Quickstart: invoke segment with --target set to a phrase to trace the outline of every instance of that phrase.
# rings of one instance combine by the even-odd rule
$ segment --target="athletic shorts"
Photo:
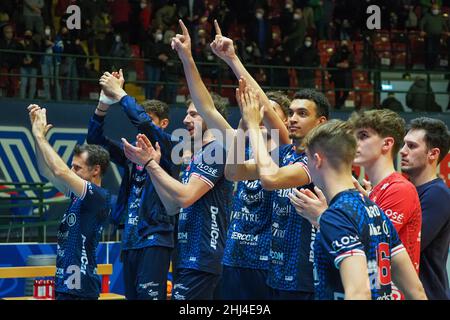
[[[126,300],[167,300],[167,281],[172,248],[154,246],[140,249],[123,250],[123,268],[125,291]]]
[[[220,275],[210,273],[192,269],[179,268],[175,271],[174,278],[174,282],[172,294],[172,300],[213,300],[215,291],[219,281]]]
[[[222,277],[220,283],[220,293],[218,298],[222,300],[267,300],[271,299],[270,292],[271,288],[266,284],[267,276],[267,270],[243,268],[226,266],[224,264]]]

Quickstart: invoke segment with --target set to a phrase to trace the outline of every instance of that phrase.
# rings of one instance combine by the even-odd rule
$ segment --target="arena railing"
[[[307,71],[314,71],[315,85],[319,84],[317,89],[323,92],[334,92],[338,90],[345,90],[357,93],[371,92],[375,99],[374,103],[378,105],[380,93],[385,92],[405,93],[408,91],[394,90],[383,90],[381,84],[381,72],[394,72],[400,74],[416,74],[423,75],[426,79],[428,89],[432,78],[436,75],[442,76],[446,79],[450,77],[450,73],[447,69],[437,70],[431,70],[411,68],[384,68],[379,61],[375,61],[370,67],[360,65],[351,70],[354,72],[367,73],[366,81],[370,86],[359,87],[355,85],[351,88],[335,88],[329,81],[329,73],[339,69],[320,66],[316,67],[281,66],[273,65],[261,65],[244,63],[246,67],[258,81],[258,72],[266,77],[267,81],[260,83],[263,90],[285,90],[289,92],[294,92],[302,87],[296,85],[302,72]],[[97,64],[101,61],[114,61],[116,65],[112,64],[109,68],[114,71],[122,67],[124,70],[127,84],[133,84],[139,86],[151,85],[158,86],[174,86],[178,88],[185,85],[182,65],[178,58],[171,60],[172,66],[170,70],[166,72],[165,76],[170,78],[170,81],[151,81],[145,80],[145,63],[151,60],[138,57],[121,57],[78,55],[59,53],[51,53],[11,50],[0,50],[0,54],[28,54],[40,57],[51,55],[56,59],[65,58],[85,59]],[[234,89],[237,84],[234,76],[226,64],[218,60],[214,62],[196,62],[200,72],[208,87],[215,91],[220,91],[224,89]],[[2,79],[6,77],[14,77],[18,79],[24,77],[42,79],[46,78],[58,81],[78,81],[96,86],[99,92],[98,82],[101,72],[90,70],[97,75],[91,77],[81,76],[72,77],[61,75],[59,71],[55,76],[43,76],[40,71],[41,64],[38,65],[38,75],[21,75],[19,66],[12,72],[0,67],[0,90],[2,85]],[[448,94],[448,91],[434,91],[433,94]],[[83,97],[79,101],[88,101],[97,100]],[[277,81],[277,77],[284,77],[284,83]],[[174,77],[178,81],[173,81]]]

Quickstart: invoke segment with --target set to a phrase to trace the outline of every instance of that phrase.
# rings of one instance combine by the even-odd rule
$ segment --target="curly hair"
[[[146,100],[141,104],[144,109],[146,113],[154,113],[160,120],[165,119],[169,119],[169,107],[165,102],[158,100]]]
[[[317,116],[318,118],[322,116],[323,116],[327,119],[329,119],[329,111],[331,107],[329,102],[326,96],[322,93],[313,89],[301,89],[300,91],[296,92],[293,99],[300,99],[309,100],[314,102],[316,106],[316,110]]]
[[[392,137],[394,140],[394,145],[392,149],[392,156],[394,157],[399,151],[402,145],[406,130],[405,120],[392,110],[384,109],[380,109],[376,110],[369,110],[359,113],[354,112],[350,117],[349,120],[354,129],[370,128],[376,132],[381,138]]]

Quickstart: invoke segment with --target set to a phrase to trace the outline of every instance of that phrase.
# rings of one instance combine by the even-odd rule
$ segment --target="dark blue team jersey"
[[[344,292],[339,271],[340,264],[345,258],[356,255],[365,256],[367,260],[372,299],[379,300],[391,300],[391,258],[398,253],[405,250],[392,223],[382,210],[368,198],[363,196],[357,190],[347,190],[336,195],[330,202],[329,207],[322,215],[320,219],[320,228],[314,246],[314,274],[316,299],[325,300],[333,300],[344,299]]]
[[[271,221],[272,201],[271,197],[272,192],[263,189],[260,180],[254,180],[252,181],[242,181],[238,182],[236,191],[233,197],[232,209],[230,213],[230,221],[227,236],[223,262],[224,265],[235,267],[268,270],[270,262]],[[251,158],[250,152],[250,147],[246,147],[246,157]]]
[[[190,178],[195,176],[209,185],[211,189],[202,197],[189,207],[180,210],[178,225],[178,240],[177,244],[178,254],[178,263],[177,268],[186,268],[198,270],[215,274],[220,274],[222,271],[222,261],[225,243],[226,230],[227,226],[226,215],[229,211],[229,207],[232,193],[232,184],[224,178],[225,156],[225,151],[221,145],[217,142],[213,141],[204,146],[197,152],[193,156],[191,161],[182,174],[182,183],[187,184]],[[217,156],[217,161],[212,160]]]
[[[146,180],[148,177],[147,171],[141,166],[133,165],[130,182],[131,184],[127,207],[127,214],[122,239],[122,250],[138,249],[158,245],[156,236],[154,235],[163,236],[160,234],[153,234],[146,236],[140,236],[138,232],[139,211],[142,201],[143,191]]]
[[[86,297],[91,297],[95,298],[99,296],[100,288],[100,280],[97,274],[96,250],[104,225],[107,220],[110,210],[110,196],[108,191],[89,182],[86,182],[84,192],[80,197],[76,197],[73,193],[70,195],[71,203],[64,215],[57,234],[57,253],[55,283],[55,289],[57,292]]]
[[[420,201],[422,212],[421,246],[420,267],[419,276],[421,280],[429,300],[450,300],[450,294],[449,283],[447,269],[448,250],[450,242],[450,205],[450,190],[442,179],[437,178],[420,186],[416,186]]]
[[[313,292],[314,288],[313,279],[313,254],[312,243],[315,237],[315,228],[304,218],[298,215],[288,196],[294,189],[282,189],[273,191],[272,231],[271,256],[271,262],[268,277],[268,285],[274,289],[290,291],[294,291]],[[297,154],[293,144],[281,146],[279,150],[279,166],[283,167],[297,163],[309,174],[307,168],[307,157],[305,152]],[[308,185],[304,188],[312,188],[312,185]]]

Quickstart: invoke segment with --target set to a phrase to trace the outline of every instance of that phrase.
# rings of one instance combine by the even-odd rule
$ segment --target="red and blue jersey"
[[[187,184],[191,177],[197,177],[209,186],[210,190],[192,205],[180,210],[178,223],[177,260],[177,268],[187,268],[217,274],[222,273],[222,263],[227,227],[227,216],[231,202],[232,190],[232,183],[225,179],[224,174],[226,155],[222,145],[216,141],[212,141],[204,146],[193,155],[189,164],[184,171],[181,178],[183,184]]]
[[[267,284],[271,287],[278,290],[310,292],[314,292],[313,279],[313,254],[312,243],[315,237],[315,228],[304,218],[298,215],[288,196],[294,189],[281,189],[273,191],[272,200],[273,201],[271,230],[272,238],[270,254],[271,258]],[[309,175],[307,167],[307,157],[305,152],[297,153],[293,144],[281,146],[278,151],[279,159],[279,167],[294,165],[298,166],[298,170],[304,170]],[[305,186],[298,187],[312,188],[312,184]],[[276,154],[276,150],[272,154]]]
[[[55,287],[56,292],[91,298],[98,298],[100,291],[100,280],[97,274],[96,250],[105,224],[108,218],[110,211],[110,195],[108,191],[89,182],[85,182],[84,192],[79,198],[72,193],[70,194],[71,202],[62,219],[57,235],[57,255],[56,264]]]
[[[271,222],[272,200],[272,192],[263,189],[260,180],[253,180],[251,181],[242,181],[238,182],[236,191],[233,198],[232,208],[230,214],[230,219],[223,260],[223,264],[227,266],[245,268],[268,270],[270,262]],[[250,159],[251,147],[246,147],[246,157]]]
[[[323,300],[333,300],[344,299],[345,295],[339,271],[341,262],[348,257],[357,255],[366,257],[367,262],[371,293],[374,300],[392,300],[391,273],[391,258],[405,249],[391,221],[379,207],[368,198],[363,196],[357,190],[348,190],[339,193],[329,202],[329,207],[322,215],[320,219],[320,228],[315,240],[314,249],[314,270],[315,292],[316,299]]]
[[[122,250],[140,249],[142,248],[161,245],[163,243],[162,238],[166,238],[171,236],[171,233],[165,236],[161,232],[157,238],[154,233],[143,237],[139,235],[139,220],[140,218],[139,211],[142,201],[142,197],[145,195],[144,190],[147,178],[149,180],[147,171],[141,166],[133,165],[131,172],[130,186],[127,207],[125,225],[122,237]]]

